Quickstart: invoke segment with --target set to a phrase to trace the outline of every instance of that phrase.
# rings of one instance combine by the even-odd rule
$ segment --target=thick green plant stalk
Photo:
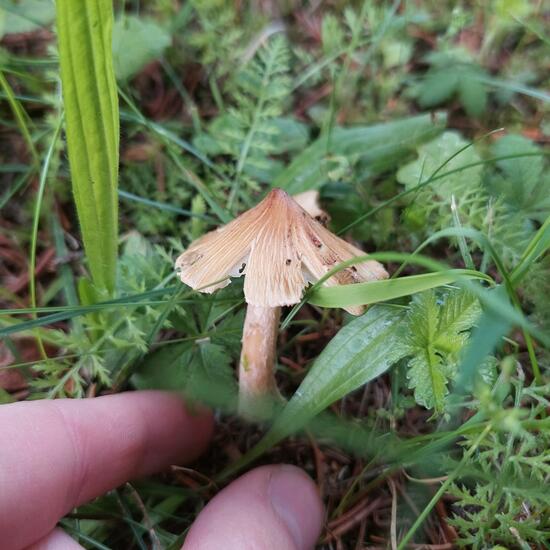
[[[119,143],[119,118],[117,92],[112,56],[112,39],[113,13],[111,0],[56,0],[57,27],[62,86],[66,121],[66,134],[73,190],[85,251],[93,281],[98,289],[113,293],[115,281],[118,229],[118,214],[117,191]]]

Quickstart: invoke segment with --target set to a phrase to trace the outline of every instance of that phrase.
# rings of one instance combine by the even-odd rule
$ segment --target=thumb
[[[316,487],[310,478],[301,470],[293,466],[279,465],[261,467],[251,471],[232,483],[217,495],[205,508],[192,526],[183,546],[183,550],[243,550],[247,549],[262,550],[312,550],[322,528],[324,511]]]

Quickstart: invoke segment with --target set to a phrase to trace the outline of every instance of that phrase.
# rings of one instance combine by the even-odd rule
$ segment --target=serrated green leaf
[[[56,4],[57,12],[57,27],[62,87],[66,121],[66,133],[72,185],[85,250],[93,280],[97,287],[112,292],[115,285],[118,233],[118,205],[117,198],[119,147],[119,122],[117,90],[111,54],[113,21],[112,4],[109,0],[98,0],[94,2],[75,2],[71,0],[58,0]]]
[[[413,356],[409,362],[407,376],[409,380],[409,387],[413,388],[416,401],[427,408],[435,408],[437,412],[442,412],[444,407],[444,398],[447,392],[447,377],[441,355],[437,354],[434,344],[436,339],[439,320],[439,315],[437,299],[435,292],[431,290],[414,296],[408,314],[408,321],[409,331],[406,336],[405,341],[408,350]]]
[[[472,334],[465,349],[458,368],[458,375],[456,383],[456,390],[458,393],[463,392],[468,385],[475,378],[476,372],[488,355],[492,353],[500,340],[511,328],[512,323],[507,316],[487,308],[482,314],[478,321],[477,326],[473,329]],[[510,305],[506,290],[502,285],[493,289],[487,289],[485,293],[505,305]]]
[[[113,55],[115,72],[118,79],[127,79],[134,75],[148,63],[153,60],[159,58],[172,41],[169,33],[155,22],[142,19],[132,15],[126,15],[116,21],[113,30]]]
[[[414,396],[417,403],[429,409],[434,408],[436,412],[441,413],[444,409],[444,399],[448,392],[447,387],[448,377],[443,365],[441,357],[434,352],[433,348],[428,347],[418,352],[409,362],[407,375],[409,380],[409,387],[414,389]]]
[[[405,338],[406,353],[412,356],[408,364],[407,376],[409,380],[409,387],[413,389],[416,401],[427,408],[434,408],[436,413],[442,413],[445,408],[445,398],[448,392],[448,383],[455,377],[458,357],[468,338],[466,331],[472,327],[480,315],[481,309],[477,298],[472,294],[464,290],[454,290],[438,294],[433,290],[416,295],[411,302],[407,318],[409,329]]]
[[[446,294],[439,316],[439,323],[438,328],[439,332],[449,334],[462,332],[471,328],[478,318],[481,312],[479,301],[473,293],[466,291],[460,291],[458,292],[451,292]]]
[[[241,350],[242,334],[245,313],[244,309],[242,309],[234,315],[227,315],[217,326],[211,338],[213,343],[217,343],[223,346],[228,354],[234,358],[238,358]]]

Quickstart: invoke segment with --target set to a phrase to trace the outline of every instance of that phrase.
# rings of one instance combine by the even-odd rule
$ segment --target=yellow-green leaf
[[[118,221],[117,187],[119,143],[119,117],[117,91],[112,58],[112,35],[113,21],[112,2],[108,0],[98,0],[91,2],[80,0],[58,0],[56,4],[60,67],[66,122],[66,135],[71,174],[72,187],[85,250],[92,278],[97,287],[112,293],[114,289],[117,253]]]

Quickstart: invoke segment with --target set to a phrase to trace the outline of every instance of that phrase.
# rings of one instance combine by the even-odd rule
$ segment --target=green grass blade
[[[98,0],[94,2],[77,2],[73,0],[60,0],[56,3],[60,66],[66,119],[66,132],[73,190],[84,246],[93,280],[98,287],[112,293],[115,285],[118,230],[118,215],[117,192],[119,141],[119,121],[117,91],[111,51],[113,18],[112,3],[108,0]]]
[[[334,274],[344,268],[366,260],[377,260],[382,262],[391,261],[399,261],[405,263],[412,263],[430,270],[434,272],[446,272],[451,269],[448,265],[425,256],[414,254],[395,252],[379,252],[363,256],[359,256],[340,263],[329,271],[308,289],[301,302],[295,305],[281,324],[281,331],[286,329],[298,311],[304,304],[310,300],[310,296],[315,296],[318,290],[322,288],[323,283],[329,279]],[[478,278],[484,279],[491,284],[494,283],[492,279],[484,274],[479,273]],[[463,278],[464,282],[468,278]]]
[[[11,109],[23,136],[33,160],[34,165],[37,167],[39,164],[39,157],[32,139],[28,125],[29,118],[16,96],[4,75],[0,70],[0,86],[4,91]]]
[[[532,264],[550,248],[550,217],[548,217],[532,239],[528,245],[522,257],[512,272],[511,275],[512,282],[517,285],[521,279],[525,276]]]
[[[31,245],[29,265],[29,284],[31,307],[36,308],[37,304],[36,297],[36,283],[35,278],[38,231],[42,203],[50,165],[57,143],[63,122],[63,115],[61,115],[58,122],[44,161],[40,176],[38,192],[36,198],[31,237]],[[38,336],[37,340],[40,351],[43,358],[47,358],[46,352],[41,339]]]
[[[490,282],[491,278],[475,270],[457,269],[402,277],[393,279],[329,287],[318,287],[311,294],[308,301],[313,304],[324,307],[344,307],[361,304],[371,304],[406,296],[440,286],[450,284],[465,279],[480,279]]]
[[[495,88],[522,94],[545,102],[550,102],[550,94],[540,90],[511,81],[506,80],[504,79],[480,75],[471,77],[481,82]]]
[[[125,199],[148,206],[150,206],[166,212],[170,212],[188,217],[194,217],[199,218],[214,224],[216,223],[216,219],[205,214],[195,213],[189,210],[180,208],[176,206],[166,203],[157,201],[139,196],[133,193],[119,189],[118,192],[119,197]]]
[[[468,382],[475,379],[476,371],[478,367],[487,356],[492,353],[500,341],[510,330],[512,323],[505,317],[500,315],[496,315],[495,312],[487,309],[483,313],[478,321],[468,345],[465,349],[460,365],[458,369],[459,374],[454,385],[454,393],[460,395],[465,394],[465,388]],[[489,290],[485,292],[491,292],[495,300],[499,300],[505,303],[509,302],[504,287],[501,286],[494,289]]]
[[[10,185],[0,197],[0,210],[26,185],[27,185],[33,173],[32,167],[23,172],[21,173],[11,186]]]
[[[148,298],[153,298],[176,292],[178,287],[174,286],[149,291],[113,300],[102,302],[88,306],[80,306],[77,308],[64,307],[61,311],[38,318],[16,323],[9,319],[3,322],[6,326],[0,326],[0,338],[19,332],[29,330],[74,318],[83,315],[103,309],[117,307],[130,307],[135,304],[136,307],[144,305],[141,301]],[[35,308],[39,312],[41,308]]]

